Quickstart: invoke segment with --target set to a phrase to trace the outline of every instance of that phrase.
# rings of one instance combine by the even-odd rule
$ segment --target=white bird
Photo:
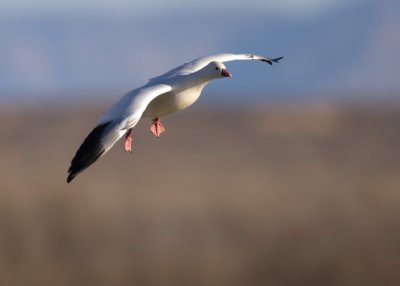
[[[236,54],[226,53],[207,57],[203,57],[182,65],[160,76],[152,78],[143,86],[129,92],[104,113],[101,117],[97,125],[86,138],[79,148],[71,162],[68,172],[67,183],[71,182],[75,177],[106,153],[121,137],[125,136],[124,145],[125,152],[131,152],[132,132],[133,128],[142,117],[149,117],[153,118],[150,130],[158,137],[166,130],[161,123],[160,117],[184,109],[192,104],[197,100],[206,84],[214,79],[232,76],[222,62],[238,60],[259,60],[269,64],[276,63],[284,57],[272,59],[252,54]]]

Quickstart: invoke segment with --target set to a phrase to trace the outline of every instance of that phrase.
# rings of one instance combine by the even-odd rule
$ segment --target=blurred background
[[[0,158],[0,285],[370,285],[400,285],[400,151],[400,39],[398,35],[400,2],[387,0],[336,0],[226,1],[141,1],[16,0],[0,2]],[[133,154],[125,154],[121,143],[69,185],[65,181],[69,163],[78,147],[107,106],[148,79],[195,58],[220,52],[252,53],[273,57],[285,56],[279,64],[271,66],[258,62],[228,62],[227,66],[234,76],[230,79],[215,81],[206,87],[201,98],[193,107],[163,119],[167,130],[159,140],[149,133],[150,120],[142,120],[135,129]]]

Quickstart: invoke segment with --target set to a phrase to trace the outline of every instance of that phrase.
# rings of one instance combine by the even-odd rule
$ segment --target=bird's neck
[[[201,86],[202,89],[207,83],[213,79],[205,74],[203,70],[201,70],[194,73],[187,75],[183,75],[179,80],[178,84],[182,90]]]

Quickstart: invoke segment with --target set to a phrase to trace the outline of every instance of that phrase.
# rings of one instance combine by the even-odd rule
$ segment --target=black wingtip
[[[276,63],[279,63],[280,60],[284,58],[285,57],[277,57],[279,58],[272,59],[270,60]]]
[[[69,184],[75,177],[76,176],[70,173],[67,178],[67,183]]]
[[[67,183],[70,183],[77,175],[88,167],[96,161],[105,151],[105,150],[101,143],[101,139],[103,134],[110,122],[108,122],[103,124],[96,126],[89,134],[79,148],[71,162],[68,172]]]
[[[265,62],[271,65],[274,63],[279,63],[280,60],[284,58],[282,57],[277,57],[279,58],[271,59],[267,58],[263,59],[260,60],[264,62]]]

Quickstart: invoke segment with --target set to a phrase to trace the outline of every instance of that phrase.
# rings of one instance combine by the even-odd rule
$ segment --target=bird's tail
[[[86,169],[103,155],[120,139],[123,134],[119,131],[118,125],[111,122],[107,122],[98,125],[92,130],[83,142],[79,148],[71,162],[68,172],[67,182],[70,183],[78,174]]]

